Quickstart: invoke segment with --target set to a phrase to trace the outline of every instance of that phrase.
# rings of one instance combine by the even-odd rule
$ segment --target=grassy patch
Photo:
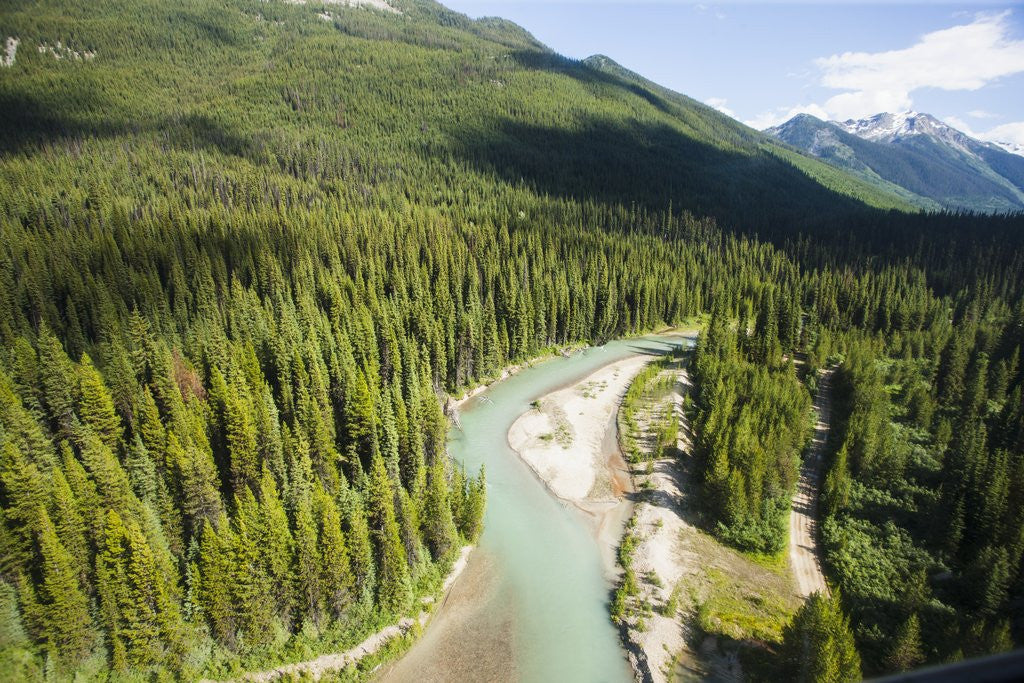
[[[756,587],[728,576],[719,569],[710,568],[705,572],[707,593],[698,604],[696,616],[697,623],[704,632],[719,635],[736,640],[756,640],[770,642],[781,642],[782,630],[791,617],[791,609],[782,599],[768,591],[759,591]]]

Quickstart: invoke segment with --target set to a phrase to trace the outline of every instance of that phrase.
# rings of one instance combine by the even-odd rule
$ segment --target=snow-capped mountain
[[[846,131],[863,139],[875,142],[890,143],[901,138],[913,135],[927,135],[970,153],[973,146],[978,144],[994,146],[1004,151],[1024,156],[1024,146],[1012,142],[992,141],[982,141],[971,137],[928,114],[909,111],[900,113],[880,113],[866,119],[839,121],[830,121]]]
[[[967,152],[971,143],[976,141],[928,114],[908,111],[896,114],[882,113],[863,120],[848,120],[844,122],[833,122],[848,132],[869,141],[885,143],[890,143],[912,135],[923,135],[932,137]]]
[[[900,191],[906,198],[924,208],[948,208],[984,211],[1010,211],[1024,209],[1024,149],[1014,145],[979,141],[928,114],[909,111],[900,113],[883,113],[864,119],[839,122],[827,122],[808,115],[799,115],[779,126],[766,130],[770,135],[875,184]]]
[[[989,143],[989,144],[1009,153],[1024,157],[1024,146],[1013,142],[1003,141],[994,141]]]

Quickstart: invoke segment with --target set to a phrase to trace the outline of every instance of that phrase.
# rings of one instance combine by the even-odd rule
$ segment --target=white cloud
[[[986,131],[980,131],[974,130],[972,125],[956,116],[945,116],[941,119],[949,125],[976,139],[994,142],[1010,142],[1024,146],[1024,121],[1006,123],[994,127]]]
[[[763,112],[750,120],[744,121],[746,125],[759,130],[778,125],[790,119],[798,114],[805,113],[816,117],[825,120],[829,119],[829,114],[821,106],[813,104],[800,105],[790,108],[782,107]]]
[[[815,104],[792,108],[793,112],[807,111],[823,118],[838,120],[867,117],[883,111],[898,112],[913,108],[913,92],[926,87],[952,91],[975,91],[1004,77],[1024,72],[1024,41],[1011,38],[1010,9],[999,13],[976,14],[971,22],[925,34],[914,44],[907,48],[874,53],[862,52],[847,52],[817,59],[814,63],[820,74],[819,85],[840,91],[820,105]],[[757,124],[774,125],[784,108],[759,115],[747,125],[766,127]],[[976,118],[987,118],[989,113],[977,110],[969,114]]]
[[[981,139],[992,141],[1011,142],[1024,146],[1024,121],[1018,121],[1000,125],[982,134]]]
[[[960,118],[955,116],[950,115],[941,117],[941,120],[947,124],[973,138],[980,139],[982,134],[974,131],[972,125]]]
[[[897,90],[878,90],[876,91],[858,91],[839,94],[827,100],[823,105],[823,109],[828,112],[828,117],[836,120],[859,119],[881,112],[899,112],[911,109],[912,101],[908,93]]]
[[[732,118],[737,118],[735,112],[728,107],[726,99],[717,97],[706,98],[704,103]]]
[[[822,72],[821,85],[835,89],[848,91],[829,99],[823,106],[837,117],[857,118],[884,111],[902,110],[912,106],[911,93],[922,88],[936,88],[949,91],[962,90],[977,90],[1000,78],[1024,71],[1024,41],[1010,39],[1010,10],[995,14],[978,14],[972,22],[926,34],[915,44],[908,48],[875,53],[849,52],[818,59],[814,62]]]

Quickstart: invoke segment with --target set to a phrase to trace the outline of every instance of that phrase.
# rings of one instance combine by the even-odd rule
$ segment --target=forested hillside
[[[790,403],[768,471],[746,472],[764,459],[733,460],[747,503],[721,518],[726,527],[753,537],[793,472],[785,457],[802,433],[798,413],[809,403],[781,356],[851,330],[896,341],[959,338],[985,320],[992,369],[1015,349],[1009,311],[1020,305],[1023,220],[879,211],[901,203],[842,176],[838,194],[814,180],[815,160],[798,168],[727,130],[716,113],[692,111],[640,83],[553,55],[516,26],[493,20],[474,22],[429,2],[393,2],[399,13],[333,5],[233,0],[44,2],[0,10],[0,40],[16,35],[21,44],[11,67],[0,67],[0,607],[0,677],[15,679],[113,672],[115,679],[165,672],[185,678],[220,675],[347,646],[416,605],[416,597],[435,589],[458,547],[479,534],[485,495],[484,473],[463,473],[446,457],[443,397],[550,347],[655,329],[718,305],[721,321],[748,310],[759,331],[736,343],[745,358],[726,374],[730,387],[757,380],[757,415],[781,391]],[[988,411],[1018,429],[1022,415],[1000,401],[1020,394],[1021,368],[1011,363]],[[1006,576],[1019,587],[1020,553],[993,535]],[[1018,467],[1024,446],[1008,438],[976,445],[986,455],[997,446]],[[993,625],[1006,623],[1009,601],[1001,592],[990,601]],[[962,495],[978,495],[973,478]]]
[[[753,323],[744,302],[739,302],[737,328],[723,323],[724,313],[716,310],[695,354],[693,422],[707,524],[721,539],[743,550],[769,554],[780,551],[807,417],[807,389],[815,391],[817,369],[834,364],[836,398],[822,502],[825,571],[846,607],[866,674],[879,674],[1006,650],[1020,643],[1024,629],[1022,556],[1024,552],[1024,406],[1020,357],[1024,336],[1024,304],[1016,294],[1013,305],[976,287],[948,300],[927,297],[918,312],[892,310],[886,326],[870,315],[817,323],[835,303],[819,285],[809,289],[784,283],[761,296]],[[814,668],[829,655],[805,652],[803,662],[792,659],[800,638],[826,637],[828,626],[825,631],[789,635],[780,652],[786,677]],[[803,322],[794,324],[787,292],[800,296]]]

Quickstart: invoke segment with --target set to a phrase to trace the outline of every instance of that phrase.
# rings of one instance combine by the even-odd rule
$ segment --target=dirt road
[[[801,468],[799,483],[792,502],[789,527],[789,559],[797,584],[797,592],[803,599],[815,592],[829,593],[821,567],[821,552],[818,546],[817,528],[818,516],[818,498],[822,475],[824,451],[829,429],[831,408],[831,384],[832,370],[827,370],[820,375],[819,388],[814,405],[817,417],[812,444]]]

